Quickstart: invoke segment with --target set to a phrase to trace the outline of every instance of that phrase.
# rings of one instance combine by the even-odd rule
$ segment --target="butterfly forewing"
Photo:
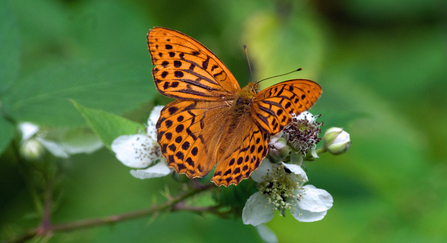
[[[281,131],[286,125],[290,123],[292,113],[299,115],[298,114],[309,109],[316,101],[320,97],[322,90],[318,84],[310,80],[298,79],[290,80],[279,83],[261,91],[256,95],[251,108],[250,113],[257,125],[269,135],[273,135]]]
[[[150,30],[147,37],[148,45],[152,59],[152,63],[157,66],[153,70],[153,77],[157,88],[160,93],[169,97],[181,99],[205,100],[212,101],[232,100],[237,91],[240,90],[239,85],[234,77],[225,65],[210,51],[204,46],[192,38],[176,31],[159,27]]]

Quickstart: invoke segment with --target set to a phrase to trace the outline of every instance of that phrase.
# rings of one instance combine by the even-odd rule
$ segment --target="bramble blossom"
[[[147,130],[147,134],[122,135],[114,140],[111,146],[111,148],[116,154],[117,159],[121,161],[126,166],[134,168],[145,168],[138,170],[131,170],[130,173],[135,177],[141,179],[145,179],[165,176],[171,173],[171,169],[166,165],[166,161],[161,153],[160,148],[157,142],[156,127],[156,123],[160,115],[160,112],[163,106],[156,106],[152,111],[148,120]]]
[[[282,162],[276,163],[271,163],[268,159],[264,159],[258,169],[252,173],[251,178],[259,184],[257,186],[259,191],[252,195],[247,201],[242,213],[242,217],[244,224],[250,224],[256,226],[270,221],[274,216],[274,211],[279,210],[281,215],[284,216],[286,210],[289,210],[295,219],[302,222],[311,222],[323,219],[327,212],[333,205],[333,198],[327,191],[316,188],[311,185],[304,185],[308,180],[307,176],[303,169],[299,166],[294,164],[286,164]]]

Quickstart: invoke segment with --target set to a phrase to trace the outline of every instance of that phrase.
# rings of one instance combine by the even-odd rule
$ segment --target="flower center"
[[[263,182],[259,183],[258,186],[259,191],[265,196],[267,197],[269,204],[273,204],[274,208],[273,210],[280,210],[281,213],[286,209],[291,209],[296,206],[297,202],[301,199],[303,195],[297,193],[297,192],[305,182],[304,178],[299,177],[299,180],[295,180],[297,179],[292,176],[299,176],[294,174],[281,163],[273,165],[272,170],[267,173],[263,178]],[[289,200],[294,199],[296,200]]]
[[[317,143],[322,139],[317,136],[321,131],[322,123],[315,122],[319,116],[313,116],[309,114],[305,115],[304,119],[300,119],[294,114],[292,114],[292,121],[289,125],[284,128],[284,136],[292,147],[304,156],[306,156],[306,152],[311,148],[315,148]]]
[[[157,143],[153,140],[149,138],[142,139],[138,138],[136,142],[131,144],[134,151],[135,157],[135,159],[137,159],[141,161],[145,161],[147,158],[150,162],[150,164],[155,164],[162,156],[160,148]]]

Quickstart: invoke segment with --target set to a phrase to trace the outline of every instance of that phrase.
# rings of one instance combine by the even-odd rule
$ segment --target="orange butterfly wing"
[[[191,178],[202,177],[208,174],[218,160],[217,149],[222,138],[227,123],[226,122],[231,116],[231,108],[226,106],[224,102],[210,102],[182,100],[176,100],[163,108],[156,126],[157,130],[157,140],[169,166],[174,168],[178,173],[185,174]]]
[[[279,83],[261,91],[255,95],[253,100],[250,105],[250,112],[239,117],[234,128],[228,130],[229,136],[224,138],[223,145],[227,144],[225,155],[221,156],[221,161],[217,164],[212,181],[217,185],[223,185],[227,186],[231,184],[237,185],[242,179],[248,178],[253,171],[256,170],[262,160],[266,155],[268,151],[268,135],[273,135],[279,133],[284,127],[290,123],[292,113],[298,114],[310,108],[320,96],[322,92],[321,87],[313,81],[301,79],[297,79]],[[232,130],[236,131],[235,135]]]
[[[234,127],[230,127],[226,132],[227,136],[223,140],[220,150],[221,154],[220,159],[216,166],[212,180],[217,185],[221,185],[228,186],[232,184],[237,185],[241,180],[249,178],[250,174],[259,167],[262,160],[267,154],[268,150],[268,143],[269,139],[267,134],[261,130],[251,118],[249,112],[239,118]]]
[[[161,113],[157,125],[157,140],[169,166],[191,178],[202,177],[209,173],[213,166],[217,164],[212,180],[217,185],[227,186],[233,184],[237,185],[242,179],[246,179],[258,167],[268,151],[268,136],[280,132],[284,126],[290,122],[292,112],[299,113],[311,107],[322,93],[319,85],[309,80],[292,80],[277,84],[256,94],[251,89],[241,90],[236,80],[224,64],[210,51],[204,46],[192,38],[176,31],[164,28],[157,27],[149,31],[147,38],[149,50],[152,58],[152,63],[157,66],[153,69],[153,77],[157,88],[160,93],[166,96],[179,99],[165,106]],[[233,104],[242,92],[248,92],[254,97],[250,101],[249,111],[239,115],[235,110],[242,107]]]
[[[298,114],[311,108],[320,96],[322,92],[321,86],[312,81],[303,79],[297,79],[293,80],[290,80],[279,83],[261,91],[256,95],[251,107],[250,113],[257,125],[267,133],[267,134],[272,135],[279,133],[284,127],[290,123],[292,113]]]
[[[154,81],[159,92],[164,95],[172,98],[214,101],[233,100],[234,96],[240,89],[239,84],[223,62],[218,59],[211,51],[194,39],[184,34],[174,30],[160,27],[155,27],[148,32],[147,38],[148,46],[152,59],[152,64],[157,66],[152,71]]]

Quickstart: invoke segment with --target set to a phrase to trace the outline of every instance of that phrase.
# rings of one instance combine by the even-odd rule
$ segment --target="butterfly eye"
[[[245,100],[241,97],[239,97],[236,101],[236,105],[240,105],[247,104],[247,102],[245,102]]]

